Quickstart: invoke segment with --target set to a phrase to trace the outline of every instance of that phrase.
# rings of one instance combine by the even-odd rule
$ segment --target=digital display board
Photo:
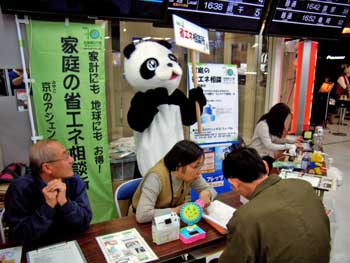
[[[160,0],[94,0],[30,0],[0,0],[0,4],[2,13],[19,14],[29,15],[38,18],[45,18],[60,17],[100,19],[111,19],[134,20],[159,21],[164,19],[165,12],[167,5],[166,1]]]
[[[265,11],[265,2],[268,0],[169,0],[168,7],[168,11],[176,14],[184,18],[201,26],[212,29],[237,32],[259,33],[261,27],[263,15]]]
[[[346,20],[350,12],[350,0],[277,0],[272,4],[266,29],[266,33],[269,35],[290,36],[316,38],[339,38],[340,36]]]

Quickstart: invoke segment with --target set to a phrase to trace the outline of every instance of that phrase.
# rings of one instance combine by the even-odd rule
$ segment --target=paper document
[[[213,223],[226,230],[227,232],[227,228],[226,226],[229,221],[233,215],[233,214],[236,210],[236,209],[218,200],[214,200],[207,208],[207,214],[203,212],[203,218]]]
[[[307,181],[315,188],[318,188],[320,184],[321,178],[316,176],[305,174],[298,172],[293,172],[284,170],[283,169],[279,175],[282,179],[299,179]]]
[[[123,231],[96,237],[96,239],[108,263],[126,263],[147,262],[159,259],[158,258],[153,251],[135,228],[134,228]]]
[[[79,246],[76,241],[68,241],[70,242],[59,243],[49,246],[41,248],[40,249],[27,252],[27,262],[32,263],[43,263],[41,262],[50,263],[85,263],[87,262],[81,251]]]
[[[19,263],[21,262],[22,246],[16,246],[18,247],[14,247],[3,249],[0,250],[0,262],[9,263]]]

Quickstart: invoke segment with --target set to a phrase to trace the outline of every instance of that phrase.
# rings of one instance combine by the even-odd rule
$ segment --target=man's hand
[[[66,184],[64,182],[60,181],[58,185],[58,189],[57,202],[58,202],[60,206],[62,206],[67,202],[66,193]]]
[[[46,203],[52,208],[54,208],[56,206],[57,202],[57,195],[58,195],[57,191],[52,191],[48,189],[50,188],[48,185],[42,189],[42,192],[44,196]]]
[[[48,183],[47,188],[46,186],[48,192],[55,192],[56,194],[56,205],[57,203],[61,206],[62,206],[67,202],[66,195],[66,184],[61,181],[63,180],[59,179],[54,179]]]

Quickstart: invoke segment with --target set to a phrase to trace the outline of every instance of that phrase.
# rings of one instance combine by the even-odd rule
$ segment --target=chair
[[[6,243],[5,231],[5,227],[3,222],[3,218],[5,210],[5,208],[1,208],[0,211],[0,239],[1,243]]]
[[[125,182],[123,183],[116,189],[115,194],[115,202],[118,215],[120,217],[126,216],[131,202],[132,197],[136,190],[142,179],[143,178],[136,178],[138,179],[133,179]]]

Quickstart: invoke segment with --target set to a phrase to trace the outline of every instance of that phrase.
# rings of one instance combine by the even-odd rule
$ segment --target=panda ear
[[[158,40],[158,43],[167,48],[170,49],[172,48],[172,45],[168,42],[164,40],[160,40],[159,42]]]
[[[132,42],[131,44],[127,45],[124,49],[123,51],[124,55],[127,59],[129,59],[131,54],[133,53],[136,48],[134,44]]]

